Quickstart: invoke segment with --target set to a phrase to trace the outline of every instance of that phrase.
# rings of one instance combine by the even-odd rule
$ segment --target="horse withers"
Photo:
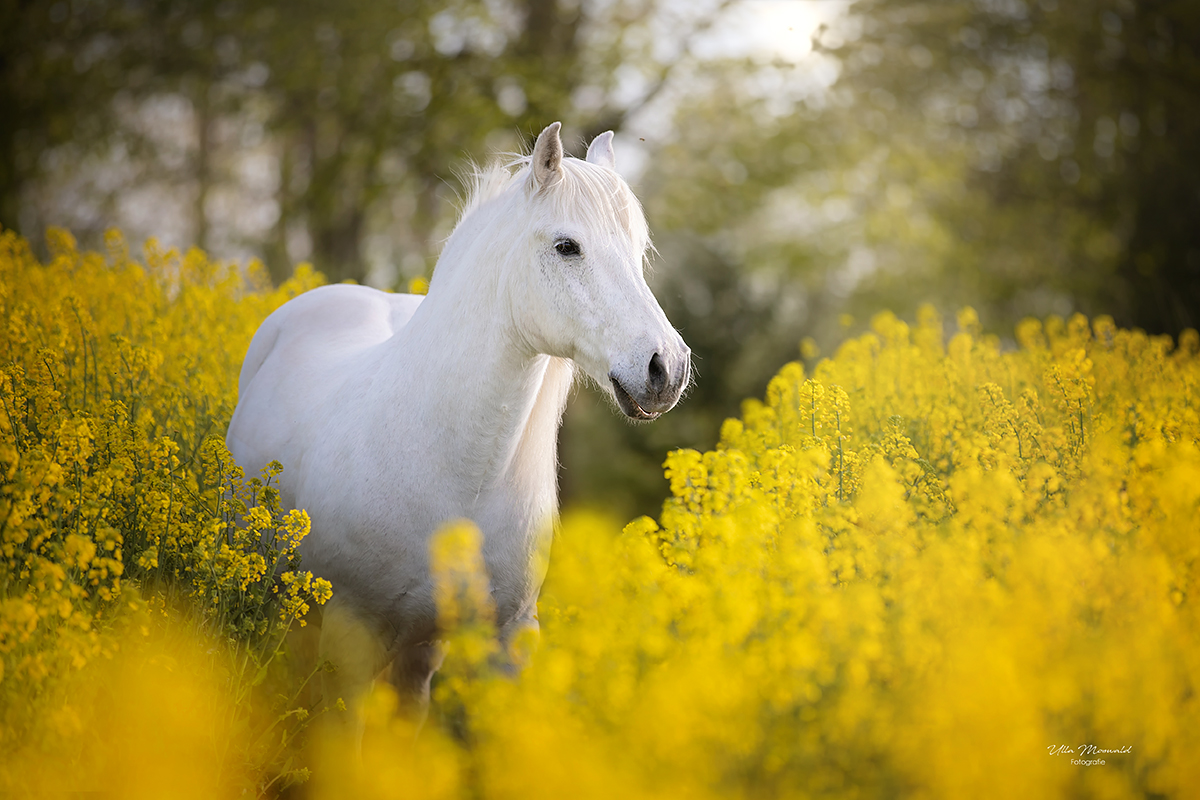
[[[567,395],[577,370],[589,377],[630,419],[651,420],[674,407],[690,378],[690,351],[662,311],[643,277],[649,234],[639,202],[614,168],[611,131],[595,138],[584,160],[564,157],[557,122],[542,130],[529,157],[481,170],[439,259],[426,296],[391,294],[361,286],[331,285],[297,296],[269,316],[251,341],[239,379],[239,400],[226,439],[237,462],[251,469],[276,459],[284,466],[279,486],[284,507],[308,510],[313,529],[301,546],[304,567],[331,581],[335,592],[320,621],[319,656],[337,667],[324,681],[325,698],[343,697],[353,711],[376,675],[390,664],[392,682],[421,714],[428,703],[429,682],[441,659],[428,544],[434,532],[447,521],[467,518],[479,527],[502,647],[520,631],[537,628],[536,607],[557,512],[557,435]]]

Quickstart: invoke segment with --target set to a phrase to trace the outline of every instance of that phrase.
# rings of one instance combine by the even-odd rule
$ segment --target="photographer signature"
[[[1101,748],[1093,744],[1078,745],[1074,748],[1068,745],[1051,745],[1047,747],[1049,755],[1082,755],[1086,756],[1097,755],[1132,754],[1132,745],[1127,745],[1118,749]]]

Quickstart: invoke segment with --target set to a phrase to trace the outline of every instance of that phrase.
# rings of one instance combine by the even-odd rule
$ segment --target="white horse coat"
[[[522,628],[536,628],[536,608],[557,509],[557,430],[576,366],[589,376],[632,418],[651,419],[673,407],[689,379],[689,350],[664,315],[642,276],[649,234],[639,204],[614,168],[610,132],[595,139],[585,161],[563,157],[557,122],[542,132],[531,156],[514,175],[500,166],[483,172],[438,262],[427,297],[391,294],[360,286],[336,285],[316,289],[287,302],[264,322],[250,345],[239,380],[239,402],[226,436],[230,451],[250,471],[275,458],[283,464],[280,487],[285,507],[307,509],[314,527],[301,547],[304,566],[332,582],[335,596],[322,621],[321,654],[338,665],[338,677],[325,696],[357,697],[378,671],[392,661],[394,681],[420,705],[427,701],[429,679],[437,666],[437,623],[427,548],[432,533],[446,521],[468,517],[480,527],[502,642]]]

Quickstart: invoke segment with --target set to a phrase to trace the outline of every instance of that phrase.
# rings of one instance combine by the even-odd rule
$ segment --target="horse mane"
[[[465,194],[461,197],[458,218],[455,224],[460,223],[476,209],[488,201],[500,195],[512,184],[516,168],[529,163],[529,157],[510,154],[498,158],[485,165],[469,163],[467,167],[459,176],[465,188]]]
[[[629,234],[633,241],[649,241],[648,229],[640,203],[623,179],[615,171],[567,155],[561,162],[563,179],[551,187],[550,193],[557,215],[579,214],[589,219],[615,217]],[[483,204],[502,195],[513,186],[529,181],[531,156],[510,154],[496,159],[484,166],[472,165],[463,176],[466,190],[457,222],[461,222]]]

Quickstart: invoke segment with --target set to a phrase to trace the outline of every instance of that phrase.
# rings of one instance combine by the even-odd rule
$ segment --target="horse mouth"
[[[660,416],[662,412],[647,412],[640,406],[615,378],[609,376],[614,390],[614,394],[619,407],[629,418],[640,420],[653,420]]]

